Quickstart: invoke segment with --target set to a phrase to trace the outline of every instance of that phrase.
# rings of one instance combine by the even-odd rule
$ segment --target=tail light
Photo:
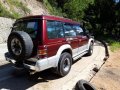
[[[47,46],[39,46],[38,49],[38,53],[37,51],[38,58],[43,59],[43,58],[47,58]]]

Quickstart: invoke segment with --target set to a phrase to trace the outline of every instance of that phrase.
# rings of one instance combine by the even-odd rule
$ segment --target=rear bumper
[[[49,68],[48,61],[46,57],[45,59],[39,60],[30,64],[31,63],[23,62],[23,68],[25,68],[36,71],[37,72],[42,71]],[[16,60],[15,60],[8,54],[5,55],[7,61],[15,65],[16,64]],[[26,61],[28,61],[27,59]],[[29,58],[29,60],[30,60],[30,59]],[[18,67],[17,66],[17,68],[18,68]]]

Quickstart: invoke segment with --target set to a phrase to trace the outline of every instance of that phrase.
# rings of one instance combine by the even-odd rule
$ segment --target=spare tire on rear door
[[[33,48],[33,43],[31,38],[26,32],[22,31],[14,31],[9,35],[7,43],[9,53],[10,53],[15,60],[23,60],[29,58],[31,56]]]

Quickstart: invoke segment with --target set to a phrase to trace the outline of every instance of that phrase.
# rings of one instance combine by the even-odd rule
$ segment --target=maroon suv
[[[22,66],[22,67],[31,69],[37,71],[41,71],[50,68],[54,68],[59,75],[64,76],[68,74],[71,68],[72,62],[76,60],[85,54],[90,55],[93,53],[93,49],[94,39],[85,33],[85,29],[82,28],[80,24],[80,23],[73,21],[69,19],[54,16],[41,15],[37,16],[31,16],[18,19],[14,24],[10,36],[9,34],[7,45],[8,45],[8,49],[10,56],[5,58],[9,61],[15,64],[16,67]]]

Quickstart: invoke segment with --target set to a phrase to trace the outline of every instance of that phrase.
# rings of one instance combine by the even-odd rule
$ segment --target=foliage
[[[114,38],[118,37],[119,39],[120,33],[120,28],[119,30],[120,24],[120,16],[119,18],[120,12],[120,2],[118,3],[116,3],[112,0],[95,0],[95,3],[93,5],[89,5],[87,9],[85,11],[84,20],[91,25],[91,27],[92,31],[96,34],[102,34],[102,35],[106,34]]]
[[[67,4],[66,2],[63,9],[65,9],[62,11],[66,12],[68,18],[74,19],[74,20],[78,21],[82,20],[82,19],[84,15],[84,9],[87,8],[90,3],[92,4],[94,0],[70,0]]]
[[[77,21],[79,21],[83,18],[84,14],[84,9],[89,6],[87,5],[91,3],[91,4],[95,1],[93,0],[44,0],[45,5],[49,11],[49,13],[50,11],[52,15],[56,15],[65,17],[76,20]]]
[[[114,52],[116,50],[120,49],[120,42],[114,41],[113,41],[110,47],[110,50]]]
[[[120,16],[119,18],[120,14],[120,2],[116,3],[116,2],[113,1],[115,0],[95,0],[94,4],[89,4],[88,8],[87,8],[84,10],[85,14],[83,20],[84,18],[84,21],[88,24],[87,28],[93,32],[96,39],[97,38],[102,39],[102,37],[106,37],[102,40],[106,40],[109,44],[112,51],[116,50],[116,49],[120,48]]]
[[[23,3],[18,1],[19,0],[6,0],[8,4],[9,3],[10,4],[12,9],[14,9],[14,5],[16,7],[18,7],[24,11],[25,13],[29,13],[30,11],[31,10],[27,8]]]
[[[7,17],[14,18],[11,13],[2,6],[1,1],[0,4],[0,16],[2,17],[6,17],[9,18]]]
[[[61,8],[57,8],[55,4],[53,6],[53,2],[52,1],[54,0],[49,1],[51,0],[44,0],[43,2],[47,9],[50,13],[52,15],[63,16],[62,9]]]
[[[16,12],[15,9],[16,8],[18,8],[22,10],[22,12],[23,10],[25,14],[30,13],[30,9],[29,9],[21,2],[17,0],[6,0],[5,2],[9,5],[10,9],[10,11],[7,10],[7,8],[5,8],[2,4],[0,0],[0,16],[5,17],[16,19],[21,17],[22,16],[21,13]]]

